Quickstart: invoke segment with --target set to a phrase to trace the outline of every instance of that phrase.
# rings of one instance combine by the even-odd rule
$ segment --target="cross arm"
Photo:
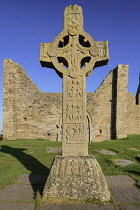
[[[42,66],[42,67],[46,67],[50,68],[55,69],[55,68],[51,60],[51,56],[50,58],[48,51],[49,52],[50,47],[51,49],[51,44],[53,43],[41,43],[40,46],[40,58],[39,59]]]
[[[98,55],[96,59],[95,67],[94,68],[102,66],[107,64],[109,59],[109,54],[108,45],[108,41],[103,42],[101,41],[95,41],[96,45],[98,49]]]
[[[96,59],[95,67],[97,67],[105,65],[108,63],[109,58],[108,41],[103,42],[99,41],[95,41],[98,51],[98,55]],[[51,47],[52,43],[41,43],[40,50],[40,59],[39,59],[42,66],[42,67],[46,67],[55,69],[54,65],[52,63],[51,58],[48,52]]]

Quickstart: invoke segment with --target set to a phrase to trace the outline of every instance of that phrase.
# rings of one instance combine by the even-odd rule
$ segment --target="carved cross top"
[[[64,29],[55,39],[52,43],[41,43],[40,58],[41,66],[55,69],[58,74],[63,78],[63,107],[62,111],[63,125],[63,133],[62,146],[63,156],[83,156],[88,154],[87,134],[86,103],[85,78],[92,72],[95,67],[101,66],[107,64],[109,58],[108,49],[108,42],[95,42],[93,38],[83,29],[83,15],[82,8],[76,5],[67,6],[64,13]]]

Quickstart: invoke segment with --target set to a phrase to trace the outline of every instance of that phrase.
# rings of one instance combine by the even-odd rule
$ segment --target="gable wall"
[[[51,138],[56,140],[56,125],[59,124],[59,120],[61,112],[62,98],[62,93],[42,93],[27,75],[22,67],[18,64],[7,58],[4,62],[4,110],[3,131],[4,139],[44,139]]]

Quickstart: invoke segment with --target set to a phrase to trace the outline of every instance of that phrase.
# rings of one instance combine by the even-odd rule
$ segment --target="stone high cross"
[[[63,78],[63,97],[62,120],[62,156],[87,156],[88,154],[87,125],[86,102],[86,84],[85,79],[90,75],[94,68],[107,64],[109,58],[108,49],[108,42],[95,42],[93,38],[83,29],[83,15],[82,8],[77,5],[72,5],[67,7],[66,8],[64,14],[64,29],[55,39],[52,43],[41,43],[40,60],[42,66],[55,69],[59,76]]]
[[[47,67],[55,69],[59,76],[63,77],[63,97],[62,120],[63,125],[62,129],[63,133],[62,140],[62,156],[56,156],[52,166],[44,188],[43,196],[45,201],[48,197],[55,198],[70,198],[84,200],[95,198],[104,201],[110,201],[110,193],[104,176],[99,165],[94,156],[88,155],[87,129],[86,102],[86,95],[85,82],[86,78],[93,70],[96,67],[107,64],[109,58],[108,53],[108,42],[95,42],[91,36],[83,30],[83,16],[81,7],[74,5],[66,7],[64,15],[64,29],[55,39],[52,43],[42,43],[41,46],[40,60],[43,67]]]

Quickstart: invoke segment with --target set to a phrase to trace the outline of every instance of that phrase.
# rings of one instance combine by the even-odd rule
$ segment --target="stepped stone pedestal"
[[[97,161],[94,156],[88,156],[74,157],[70,156],[68,157],[56,156],[51,169],[50,174],[47,180],[44,190],[44,198],[46,197],[59,198],[69,198],[83,200],[94,199],[98,199],[102,201],[109,201],[110,199],[110,194],[105,178],[99,165]]]
[[[108,201],[110,198],[110,194],[104,177],[100,167],[94,156],[89,156],[88,153],[87,126],[86,113],[86,79],[91,73],[95,67],[106,65],[109,58],[108,51],[108,42],[95,42],[91,36],[83,30],[83,17],[82,8],[76,5],[72,5],[67,7],[66,8],[64,14],[64,29],[55,39],[52,43],[41,43],[41,49],[40,60],[43,67],[54,68],[58,74],[63,78],[63,96],[62,119],[62,129],[63,133],[62,138],[62,156],[56,156],[44,189],[44,197],[61,198],[70,198],[83,200],[92,199],[98,199],[104,201]]]

